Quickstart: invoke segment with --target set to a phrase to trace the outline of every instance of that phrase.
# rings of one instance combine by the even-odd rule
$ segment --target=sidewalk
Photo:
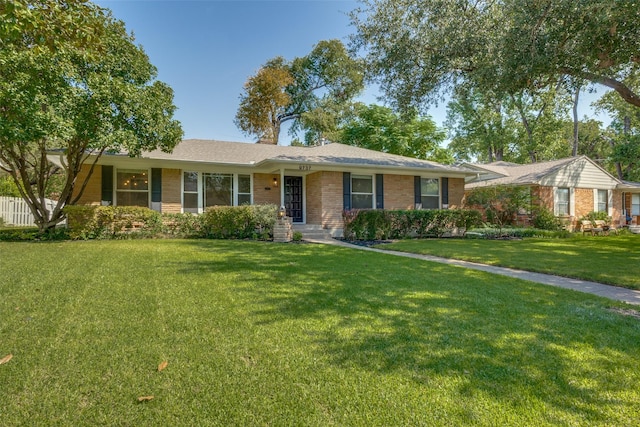
[[[312,243],[327,244],[393,255],[441,263],[467,268],[544,284],[596,295],[630,304],[640,305],[640,291],[602,284],[588,281],[514,269],[494,266],[459,260],[438,257],[430,255],[424,255],[360,246],[334,239],[304,239]]]

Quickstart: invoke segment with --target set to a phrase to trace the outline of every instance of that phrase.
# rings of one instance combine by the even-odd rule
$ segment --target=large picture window
[[[183,171],[182,186],[182,194],[183,212],[198,213],[212,206],[236,206],[250,204],[252,203],[252,178],[250,174],[238,174],[206,173],[191,171]]]
[[[556,188],[556,203],[555,210],[557,216],[570,216],[570,192],[569,188]]]
[[[439,209],[440,205],[439,190],[439,178],[421,178],[420,187],[421,195],[421,199],[422,209]]]
[[[373,177],[369,175],[351,175],[351,209],[373,209]]]
[[[149,174],[147,170],[117,169],[117,185],[116,189],[117,205],[122,206],[132,206],[149,207]]]
[[[204,208],[215,206],[233,206],[233,174],[213,174],[205,173],[203,176],[203,194],[204,198],[203,203]]]

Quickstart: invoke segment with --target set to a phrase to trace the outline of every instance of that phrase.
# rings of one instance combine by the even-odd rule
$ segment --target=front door
[[[303,178],[298,176],[284,176],[285,185],[284,187],[286,215],[292,218],[292,222],[303,222]]]

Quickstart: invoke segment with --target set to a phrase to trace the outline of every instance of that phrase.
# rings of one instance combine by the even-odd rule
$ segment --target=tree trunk
[[[575,96],[573,102],[573,143],[572,156],[575,157],[578,155],[579,136],[578,133],[579,129],[578,110],[578,105],[580,89],[580,86],[577,86]]]
[[[615,162],[616,173],[618,178],[619,179],[623,180],[623,174],[622,167],[620,162]],[[615,148],[615,143],[613,139],[609,139],[609,143],[613,150],[614,146]],[[625,120],[626,122],[626,117]]]

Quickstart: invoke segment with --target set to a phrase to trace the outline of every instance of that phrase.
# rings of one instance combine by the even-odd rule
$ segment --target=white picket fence
[[[8,197],[0,196],[0,216],[6,225],[17,226],[35,226],[35,220],[26,202],[20,198]],[[45,199],[46,206],[48,210],[52,211],[57,203],[56,201]]]

